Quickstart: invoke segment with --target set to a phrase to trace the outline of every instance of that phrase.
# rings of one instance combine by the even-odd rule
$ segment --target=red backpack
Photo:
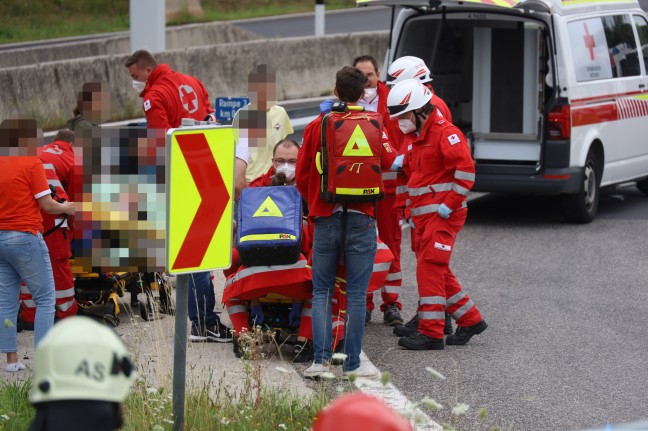
[[[366,111],[361,107],[336,104],[331,112],[322,118],[321,137],[322,147],[316,158],[317,168],[321,175],[320,195],[322,199],[328,202],[346,203],[375,202],[383,198],[384,194],[381,166],[381,154],[383,130],[382,116],[375,112]]]

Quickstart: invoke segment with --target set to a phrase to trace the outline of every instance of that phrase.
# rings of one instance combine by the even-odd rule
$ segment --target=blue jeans
[[[343,371],[352,371],[360,366],[360,355],[362,343],[366,305],[365,297],[372,272],[376,249],[376,236],[375,219],[364,214],[348,211],[344,247],[344,254],[347,271],[347,309],[344,336],[344,353],[348,356],[343,365]],[[319,217],[315,219],[315,225],[312,260],[313,297],[312,306],[312,316],[314,355],[314,363],[330,362],[332,337],[331,322],[331,301],[335,285],[336,270],[339,262],[341,222],[342,212],[337,212],[328,217]]]
[[[18,347],[17,342],[16,323],[19,306],[19,295],[21,280],[26,283],[36,304],[36,312],[34,324],[34,342],[36,347],[53,324],[55,311],[55,292],[53,274],[48,250],[40,232],[36,235],[26,232],[0,230],[0,352],[17,352]],[[8,320],[13,326],[5,324]]]
[[[214,311],[215,303],[215,297],[213,284],[211,280],[211,272],[200,272],[187,275],[189,278],[188,288],[189,286],[188,309],[189,317],[192,323],[192,330],[202,332],[204,328],[213,326],[220,322],[218,317]]]

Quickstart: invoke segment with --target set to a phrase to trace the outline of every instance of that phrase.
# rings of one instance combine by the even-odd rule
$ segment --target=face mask
[[[132,80],[132,85],[135,90],[136,90],[138,94],[141,94],[143,92],[146,85],[146,82],[139,81],[135,80]]]
[[[294,179],[295,175],[295,165],[287,164],[289,163],[285,163],[277,168],[276,169],[276,173],[282,173],[282,171],[285,175],[287,180],[291,181]]]
[[[411,120],[407,119],[399,119],[398,121],[399,129],[404,133],[402,134],[407,134],[415,131],[416,130],[416,126]]]
[[[364,93],[363,99],[366,101],[370,102],[371,101],[376,97],[377,93],[377,88],[365,88]]]

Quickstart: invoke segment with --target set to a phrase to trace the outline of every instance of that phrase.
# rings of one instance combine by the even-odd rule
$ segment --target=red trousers
[[[69,233],[66,228],[60,228],[43,238],[46,244],[50,253],[50,258],[55,286],[56,306],[56,318],[61,319],[76,315],[78,309],[75,298],[74,282],[70,262],[70,248]],[[20,317],[23,322],[33,323],[35,318],[36,307],[27,286],[23,284],[20,290],[20,298],[21,306]]]
[[[394,257],[385,282],[381,289],[382,304],[379,309],[384,312],[388,305],[394,304],[401,310],[403,305],[398,301],[399,292],[402,285],[401,260],[401,247],[402,231],[400,225],[402,210],[394,207],[396,199],[395,193],[386,193],[384,198],[377,203],[377,219],[378,233],[381,240],[388,246]],[[373,297],[373,293],[367,294],[367,310],[374,310]]]
[[[419,331],[429,337],[439,339],[443,339],[444,322],[446,310],[454,318],[459,326],[471,326],[481,321],[482,317],[479,311],[473,302],[462,290],[461,286],[450,269],[449,265],[457,234],[463,227],[467,213],[467,209],[461,209],[452,213],[449,219],[444,219],[435,213],[427,214],[413,219],[416,226],[417,273],[416,271],[420,300],[418,310],[419,320]]]

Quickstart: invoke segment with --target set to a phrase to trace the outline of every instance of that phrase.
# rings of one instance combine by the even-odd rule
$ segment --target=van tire
[[[637,189],[638,189],[645,194],[648,195],[648,178],[638,181],[637,181],[636,185]]]
[[[567,221],[575,223],[589,223],[594,219],[598,206],[600,191],[600,182],[602,174],[599,170],[600,165],[596,153],[590,148],[585,164],[583,180],[579,192],[563,196],[562,205],[563,215]]]

